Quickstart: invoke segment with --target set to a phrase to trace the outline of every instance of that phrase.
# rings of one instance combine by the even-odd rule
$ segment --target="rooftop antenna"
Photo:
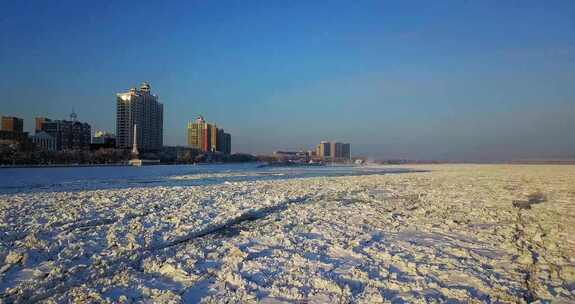
[[[77,121],[77,114],[75,112],[74,108],[72,108],[72,113],[70,115],[70,119],[75,122]]]

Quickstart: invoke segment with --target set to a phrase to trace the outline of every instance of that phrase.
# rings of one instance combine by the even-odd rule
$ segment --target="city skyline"
[[[33,119],[37,116],[65,119],[72,109],[95,130],[114,132],[115,112],[114,94],[145,81],[152,83],[166,107],[164,145],[186,145],[186,121],[199,114],[224,123],[234,136],[234,152],[269,153],[273,151],[306,149],[322,139],[353,143],[354,154],[383,158],[466,160],[503,160],[533,158],[575,158],[575,121],[575,90],[571,87],[575,76],[573,21],[575,3],[561,0],[550,6],[534,1],[515,3],[450,1],[434,4],[418,2],[408,4],[371,2],[361,4],[273,3],[221,3],[183,2],[171,5],[126,3],[118,4],[97,3],[84,5],[65,1],[57,4],[34,2],[0,4],[7,17],[1,19],[0,46],[0,89],[4,94],[0,114],[24,118],[24,131],[34,133]],[[124,28],[112,26],[116,20],[123,20]],[[77,17],[88,11],[88,20]],[[144,25],[135,20],[149,20]]]

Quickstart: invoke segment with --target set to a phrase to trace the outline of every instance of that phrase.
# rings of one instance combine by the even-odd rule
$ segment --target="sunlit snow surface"
[[[539,300],[575,301],[575,166],[527,166],[457,165],[394,167],[257,168],[253,165],[195,166],[24,169],[0,169],[0,302],[119,302],[188,303],[255,302],[272,303],[295,302],[334,303],[423,302],[525,302]],[[524,200],[535,191],[544,194],[545,201],[525,209],[513,208],[513,200]],[[394,174],[408,169],[416,169],[411,173]]]

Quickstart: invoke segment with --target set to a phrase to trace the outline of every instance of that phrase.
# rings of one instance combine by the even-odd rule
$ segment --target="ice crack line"
[[[206,227],[206,228],[196,232],[175,239],[170,242],[151,247],[149,250],[154,251],[160,250],[171,247],[202,237],[216,233],[247,221],[251,221],[263,218],[273,213],[281,212],[286,209],[291,205],[297,203],[305,203],[310,197],[308,196],[304,196],[293,199],[290,199],[279,204],[245,212],[237,217],[227,220],[222,223]]]

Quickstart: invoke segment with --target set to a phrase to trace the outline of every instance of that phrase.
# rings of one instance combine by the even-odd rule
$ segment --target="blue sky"
[[[66,119],[73,107],[81,120],[89,122],[96,129],[115,131],[115,94],[147,80],[165,105],[164,144],[185,145],[186,122],[200,114],[231,132],[234,152],[268,153],[278,149],[309,149],[322,139],[351,142],[353,154],[376,157],[469,160],[497,160],[527,158],[563,158],[575,156],[575,1],[152,1],[121,1],[5,1],[0,2],[0,114],[24,117],[26,129],[32,130],[35,115]]]

